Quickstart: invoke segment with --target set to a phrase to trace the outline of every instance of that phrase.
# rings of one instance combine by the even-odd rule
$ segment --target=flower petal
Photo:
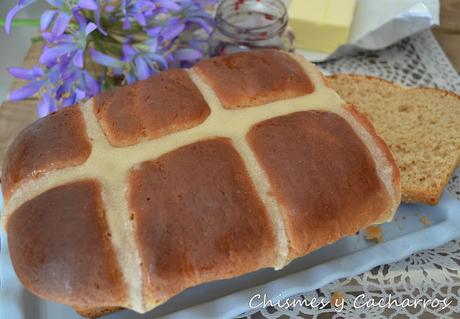
[[[157,0],[156,3],[158,5],[163,8],[168,9],[168,11],[178,11],[181,9],[179,5],[175,2],[170,0]]]
[[[34,2],[36,1],[34,0],[19,0],[18,3],[19,6],[24,7],[29,5],[33,3]]]
[[[48,95],[50,94],[44,94],[40,100],[37,105],[37,114],[40,118],[45,116],[49,114],[50,113],[57,111],[57,107],[55,101]]]
[[[47,75],[46,73],[47,80],[48,82],[53,83],[57,83],[61,77],[60,75],[59,66],[56,66],[56,65],[51,68],[47,70]]]
[[[123,20],[123,30],[126,30],[131,28],[131,22],[130,22],[128,17],[125,17]]]
[[[14,16],[23,8],[17,5],[8,11],[5,21],[5,32],[8,34],[10,34],[11,30],[11,24],[14,17]]]
[[[79,89],[75,89],[75,92],[77,100],[81,100],[85,98],[86,97],[86,93],[82,90]]]
[[[85,9],[94,11],[97,10],[97,5],[95,1],[93,0],[80,0],[78,4],[78,7]]]
[[[142,57],[139,56],[135,58],[134,62],[136,70],[136,75],[139,80],[144,80],[148,78],[150,74],[149,66],[148,65]]]
[[[33,95],[37,92],[39,91],[43,84],[40,80],[39,82],[31,82],[20,88],[13,91],[9,93],[8,98],[9,101],[15,101],[24,99]]]
[[[126,62],[132,61],[134,57],[138,54],[137,50],[131,45],[129,44],[124,44],[122,48],[123,57],[123,61]]]
[[[35,77],[40,77],[44,76],[44,72],[40,67],[36,66],[33,67],[33,72]]]
[[[42,37],[46,42],[51,43],[55,41],[56,39],[56,37],[55,36],[50,33],[52,32],[42,32],[41,37],[42,35]]]
[[[147,23],[146,18],[143,13],[140,12],[135,15],[137,21],[141,26],[145,26]]]
[[[84,84],[84,88],[88,96],[88,94],[91,96],[97,95],[100,91],[100,86],[98,82],[87,72],[84,72],[83,74]]]
[[[44,30],[48,29],[48,28],[56,14],[57,14],[57,11],[55,10],[47,10],[41,15],[40,22],[40,31],[44,31]]]
[[[185,26],[182,22],[178,22],[176,23],[171,25],[164,28],[160,34],[163,38],[165,40],[170,40],[176,37],[181,33],[182,33],[185,28]]]
[[[126,17],[127,11],[127,4],[128,0],[122,0],[121,7],[122,12]]]
[[[74,54],[73,61],[74,65],[80,68],[83,68],[84,66],[84,51],[81,49]]]
[[[87,24],[87,20],[79,11],[79,10],[74,8],[73,10],[72,8],[72,14],[75,19],[79,25],[80,29],[80,30],[84,30]]]
[[[157,63],[160,67],[160,69],[166,69],[168,68],[168,64],[164,56],[158,54],[150,53],[149,52],[148,56],[150,60]]]
[[[201,18],[187,18],[186,21],[190,23],[193,23],[197,25],[203,29],[209,34],[212,32],[214,26],[213,23],[211,23]]]
[[[56,80],[56,81],[60,78],[65,78],[69,76],[74,73],[76,73],[72,71],[74,71],[72,59],[74,55],[75,52],[70,52],[67,54],[65,54],[59,57],[59,58],[56,62],[55,67],[56,65],[56,71],[54,75]]]
[[[98,27],[99,33],[100,31],[103,35],[107,36],[108,34],[102,27],[100,22],[101,10],[100,6],[100,2],[99,0],[96,2],[97,8],[95,11],[95,16],[96,24]]]
[[[64,12],[60,12],[55,21],[52,29],[52,33],[55,35],[59,35],[63,34],[67,27],[72,17],[72,16]]]
[[[8,70],[9,73],[13,76],[20,79],[29,80],[33,80],[35,77],[34,70],[32,69],[28,69],[20,67],[9,67]]]
[[[137,79],[131,74],[125,74],[125,80],[127,84],[131,84],[135,83]]]
[[[159,26],[155,26],[157,27],[153,27],[149,29],[147,29],[147,33],[150,37],[154,37],[158,36],[160,32],[163,29]]]
[[[182,48],[184,49],[179,49],[174,52],[174,58],[181,61],[194,61],[199,59],[203,57],[203,53],[197,50],[189,48]]]
[[[90,22],[85,28],[85,36],[87,36],[92,32],[97,29],[97,25],[92,22]]]
[[[75,44],[63,44],[65,45],[61,45],[44,50],[41,55],[39,61],[42,64],[47,64],[51,62],[53,62],[59,57],[72,51],[76,49],[76,48]]]
[[[123,66],[123,62],[117,59],[100,52],[92,48],[90,48],[90,54],[93,60],[97,63],[108,67],[117,68],[122,68]]]
[[[67,94],[65,98],[61,99],[61,103],[62,107],[65,107],[74,105],[76,102],[76,93],[75,95],[74,91],[72,91]]]
[[[150,52],[156,52],[158,47],[158,39],[156,38],[151,38],[144,42],[147,45]]]

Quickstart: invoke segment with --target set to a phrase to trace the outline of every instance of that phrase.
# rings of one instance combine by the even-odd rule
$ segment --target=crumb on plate
[[[371,241],[379,242],[383,241],[383,235],[381,229],[381,227],[377,225],[372,225],[374,226],[370,226],[365,229],[365,236],[366,240]]]
[[[420,219],[423,225],[424,224],[426,226],[432,225],[431,224],[431,222],[427,216],[422,216]]]

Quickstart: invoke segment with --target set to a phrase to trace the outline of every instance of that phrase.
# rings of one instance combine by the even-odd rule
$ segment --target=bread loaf
[[[234,277],[265,267],[281,268],[292,260],[370,225],[390,221],[400,201],[399,172],[389,150],[363,115],[344,103],[334,91],[325,85],[322,75],[314,66],[298,56],[274,50],[262,50],[225,56],[202,61],[189,70],[169,70],[147,80],[100,95],[83,105],[66,108],[37,121],[23,131],[9,148],[2,172],[2,186],[5,199],[4,224],[7,230],[10,255],[17,275],[27,288],[40,297],[69,305],[88,315],[114,306],[146,312],[187,288],[209,281]]]

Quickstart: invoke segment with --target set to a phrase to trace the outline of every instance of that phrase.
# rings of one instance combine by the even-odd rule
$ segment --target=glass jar
[[[266,48],[274,48],[292,52],[294,49],[294,35],[292,31],[287,28],[288,17],[285,3],[281,0],[223,0],[217,8],[215,17],[216,27],[210,38],[210,53],[213,56],[248,50]]]

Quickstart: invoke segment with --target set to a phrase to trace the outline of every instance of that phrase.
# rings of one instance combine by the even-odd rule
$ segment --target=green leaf
[[[28,26],[39,27],[40,23],[40,20],[38,19],[14,19],[12,22],[12,27]],[[5,19],[0,19],[0,27],[4,27],[5,23]]]

